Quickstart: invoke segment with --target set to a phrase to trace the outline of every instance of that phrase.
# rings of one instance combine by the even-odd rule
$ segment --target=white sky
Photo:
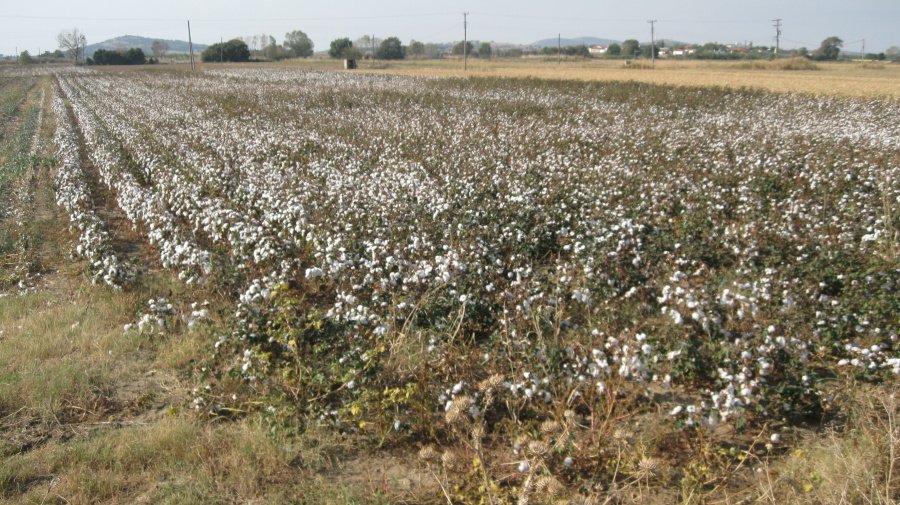
[[[208,44],[240,36],[270,34],[281,44],[287,31],[304,30],[315,43],[315,50],[326,50],[333,39],[345,36],[354,39],[368,33],[380,38],[397,35],[405,44],[414,39],[426,42],[448,42],[462,40],[464,11],[469,12],[468,39],[527,44],[543,38],[589,36],[623,40],[630,38],[650,40],[650,19],[656,19],[656,38],[698,43],[711,42],[729,43],[750,41],[757,45],[774,45],[775,30],[772,19],[782,18],[782,48],[816,47],[828,36],[842,37],[846,51],[860,51],[865,38],[865,52],[881,52],[893,45],[900,46],[900,0],[614,0],[610,2],[515,0],[480,0],[476,2],[433,3],[420,0],[400,0],[308,2],[287,2],[274,0],[198,2],[163,0],[141,3],[118,0],[15,2],[8,0],[0,12],[0,53],[9,55],[26,50],[32,53],[57,49],[56,34],[77,27],[86,35],[89,44],[124,35],[137,35],[151,38],[187,40],[187,20],[191,21],[193,41]]]

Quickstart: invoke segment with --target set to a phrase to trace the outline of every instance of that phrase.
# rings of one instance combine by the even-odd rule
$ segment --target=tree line
[[[354,60],[369,58],[389,60],[440,58],[447,54],[455,56],[465,55],[481,58],[504,57],[520,57],[528,55],[592,57],[590,50],[586,45],[532,49],[519,48],[497,49],[487,42],[461,41],[452,45],[420,42],[412,39],[408,45],[403,45],[398,37],[379,38],[365,35],[354,40],[345,37],[332,40],[327,53],[331,58]],[[311,57],[314,53],[315,44],[303,30],[295,30],[285,34],[284,41],[279,45],[274,37],[264,34],[236,38],[208,46],[200,55],[202,62],[241,62],[256,58],[275,60]],[[60,32],[57,38],[60,50],[53,54],[47,53],[40,56],[46,61],[53,57],[66,56],[75,60],[76,64],[82,59],[88,64],[105,65],[126,65],[156,63],[169,49],[167,42],[155,40],[150,48],[154,57],[148,59],[141,48],[125,50],[111,50],[97,49],[91,58],[85,58],[86,36],[77,29]],[[775,48],[762,46],[751,47],[739,52],[730,51],[727,46],[717,43],[708,43],[692,48],[693,52],[683,57],[695,59],[726,59],[771,58]],[[643,45],[636,39],[628,39],[621,43],[612,43],[605,47],[604,58],[629,58],[659,56],[661,44]],[[804,57],[819,61],[837,60],[841,57],[842,39],[833,35],[823,40],[819,48],[813,51],[802,48],[783,51],[784,55]],[[893,46],[884,52],[861,55],[868,60],[900,59],[900,48]],[[16,57],[21,64],[33,63],[36,59],[26,51]],[[675,49],[684,48],[685,44],[674,44]]]

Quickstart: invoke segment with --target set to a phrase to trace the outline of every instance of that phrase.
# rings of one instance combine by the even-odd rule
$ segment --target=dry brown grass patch
[[[755,60],[742,62],[734,65],[734,68],[742,69],[761,70],[778,70],[787,71],[810,70],[820,70],[820,67],[807,58],[798,57],[796,58],[773,60]]]

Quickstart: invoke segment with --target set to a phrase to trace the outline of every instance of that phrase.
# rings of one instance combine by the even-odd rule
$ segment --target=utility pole
[[[562,64],[561,63],[561,34],[562,33],[558,34],[558,65]]]
[[[372,56],[373,68],[375,65],[375,58],[376,54],[375,45],[375,34],[373,34],[372,37]]]
[[[780,46],[781,24],[782,20],[780,17],[779,19],[772,20],[777,24],[773,25],[776,29],[776,42],[775,59],[777,59],[779,55],[780,51]]]
[[[865,51],[865,39],[862,39],[862,45],[860,55],[860,59],[864,59]]]
[[[222,64],[224,63],[223,54],[223,37],[220,37],[220,64]]]
[[[463,42],[464,60],[464,71],[467,71],[467,18],[468,12],[463,12],[464,20],[464,38]]]
[[[191,70],[194,71],[195,69],[193,53],[192,41],[191,36],[190,23],[188,19],[187,25],[188,23],[189,41],[189,50],[190,58]]]
[[[655,46],[654,29],[654,25],[658,20],[647,20],[651,25],[651,46],[650,50],[651,54],[651,62],[654,67],[655,65]]]

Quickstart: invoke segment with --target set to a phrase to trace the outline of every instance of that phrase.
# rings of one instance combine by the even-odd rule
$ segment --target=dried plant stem
[[[537,463],[529,468],[529,472],[526,479],[521,488],[519,498],[516,505],[528,505],[530,498],[531,491],[533,490],[534,484],[534,478],[536,473]]]
[[[494,499],[491,485],[493,480],[490,475],[487,463],[484,456],[482,437],[485,433],[485,415],[490,407],[493,396],[493,389],[488,389],[485,394],[484,406],[484,410],[476,421],[476,427],[472,431],[474,449],[480,462],[480,466],[489,505],[494,505]]]
[[[888,439],[888,458],[889,458],[887,467],[885,483],[885,494],[884,499],[885,503],[893,503],[892,496],[892,484],[894,467],[897,459],[896,450],[898,441],[895,420],[895,399],[892,394],[890,404],[882,397],[880,400],[887,416],[886,423]]]
[[[444,496],[447,501],[448,505],[453,505],[452,500],[447,490],[442,481],[434,471],[431,467],[431,465],[428,465],[429,472],[431,473],[433,477],[440,487]]]

